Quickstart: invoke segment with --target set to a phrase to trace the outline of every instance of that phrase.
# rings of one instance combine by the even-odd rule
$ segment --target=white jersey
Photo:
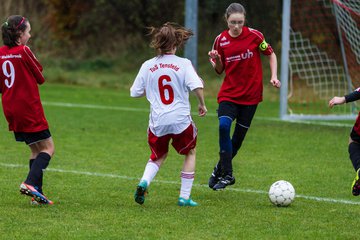
[[[168,134],[179,134],[187,128],[191,122],[189,96],[189,90],[193,90],[197,88],[203,88],[203,83],[201,79],[197,74],[190,60],[173,55],[163,55],[152,58],[143,63],[133,84],[130,90],[131,97],[139,97],[145,94],[150,104],[149,127],[153,134],[159,137]]]

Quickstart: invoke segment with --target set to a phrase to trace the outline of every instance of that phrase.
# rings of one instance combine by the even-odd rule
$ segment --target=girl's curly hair
[[[149,47],[156,49],[159,55],[163,55],[173,50],[175,47],[178,48],[182,47],[189,38],[194,35],[192,31],[176,23],[171,22],[167,22],[158,28],[153,27],[149,27],[149,35],[153,36]]]

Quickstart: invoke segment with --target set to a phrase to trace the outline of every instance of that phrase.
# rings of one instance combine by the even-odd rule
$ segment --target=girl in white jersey
[[[185,156],[184,164],[181,173],[181,184],[180,195],[178,201],[178,206],[197,206],[198,204],[191,199],[190,196],[195,174],[195,165],[196,153],[195,149],[197,138],[197,130],[192,120],[190,113],[189,90],[194,92],[199,102],[198,107],[199,116],[205,116],[207,111],[204,100],[203,91],[203,83],[191,64],[190,60],[176,56],[175,54],[178,48],[184,44],[193,34],[191,31],[174,23],[166,23],[158,28],[151,27],[149,34],[152,36],[151,47],[157,50],[157,56],[144,62],[130,90],[131,97],[139,97],[146,96],[150,104],[150,110],[148,134],[148,141],[151,151],[151,155],[139,184],[137,187],[134,198],[137,203],[143,204],[145,200],[145,195],[150,184],[167,156],[169,143],[172,139],[172,145],[178,153]]]

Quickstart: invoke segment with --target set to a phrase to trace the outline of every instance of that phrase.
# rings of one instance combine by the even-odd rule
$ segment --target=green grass
[[[360,199],[351,196],[350,187],[354,174],[347,152],[347,143],[350,127],[337,127],[283,122],[269,119],[278,117],[278,103],[265,96],[265,101],[260,105],[242,148],[234,161],[235,185],[221,192],[214,192],[206,186],[208,178],[218,157],[217,120],[215,116],[217,106],[214,95],[207,98],[209,115],[204,118],[193,117],[199,130],[198,140],[196,176],[192,197],[202,205],[196,208],[181,208],[176,205],[180,184],[180,175],[183,159],[171,149],[167,160],[151,185],[144,205],[140,206],[133,201],[133,194],[150,154],[147,143],[148,105],[146,99],[131,99],[128,90],[46,84],[40,88],[45,111],[55,141],[56,153],[45,175],[44,189],[49,198],[55,202],[54,206],[35,207],[30,205],[30,199],[19,194],[18,187],[27,174],[27,167],[30,151],[24,144],[15,142],[12,133],[7,131],[7,123],[1,114],[0,121],[1,130],[0,139],[0,176],[2,195],[0,199],[0,230],[2,239],[234,239],[358,239],[357,226],[360,207]],[[298,195],[293,204],[286,208],[275,207],[269,201],[266,193],[272,183],[281,179],[289,180],[293,185]],[[54,103],[68,103],[79,104],[72,107],[54,105]],[[97,106],[116,107],[112,109],[97,108]],[[328,198],[338,202],[328,202]]]

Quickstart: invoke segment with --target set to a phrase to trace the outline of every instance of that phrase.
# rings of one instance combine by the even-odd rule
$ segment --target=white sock
[[[180,197],[184,198],[185,199],[189,199],[190,196],[193,183],[195,174],[195,172],[183,172],[182,170],[181,175],[181,182]]]
[[[156,175],[159,170],[159,166],[151,160],[149,160],[146,166],[142,177],[141,180],[142,182],[143,180],[147,181],[148,186],[149,186],[151,182]]]

